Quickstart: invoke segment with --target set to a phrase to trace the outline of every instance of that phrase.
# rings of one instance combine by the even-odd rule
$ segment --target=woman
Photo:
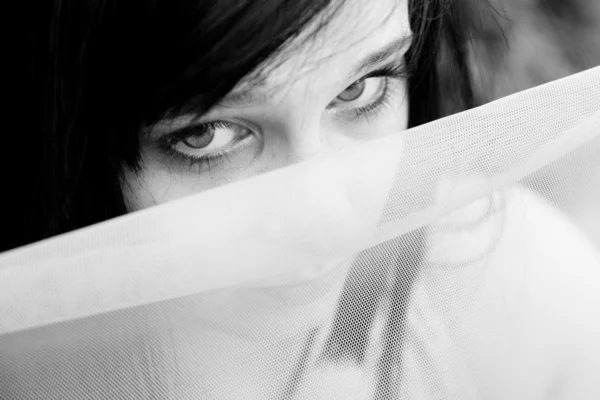
[[[28,144],[30,161],[19,168],[19,176],[29,176],[26,183],[15,175],[9,178],[20,196],[11,203],[14,220],[7,228],[14,234],[1,244],[4,250],[72,230],[135,210],[305,159],[315,153],[372,137],[427,122],[442,116],[438,93],[444,88],[444,101],[458,110],[472,105],[462,41],[464,25],[457,10],[447,1],[387,1],[371,11],[371,5],[347,5],[342,1],[303,1],[231,2],[227,1],[195,2],[48,2],[28,20],[30,57],[24,64],[30,86],[16,88],[15,95],[28,101],[28,118],[21,119],[21,130],[38,136],[22,135],[12,138],[15,146]],[[222,150],[242,139],[249,149],[230,155],[227,165],[217,159],[214,149]],[[359,25],[363,6],[369,11],[369,20]],[[264,160],[246,168],[260,151]],[[179,182],[165,193],[164,186],[173,178]],[[251,101],[268,95],[268,102]],[[141,190],[139,185],[150,185],[149,191]],[[323,137],[324,147],[314,141]],[[214,135],[217,141],[203,144]],[[232,171],[231,164],[239,165],[238,171]]]
[[[2,249],[9,249],[315,157],[322,153],[412,127],[473,106],[465,50],[468,27],[457,2],[446,0],[319,1],[315,0],[226,1],[127,1],[50,1],[31,17],[31,58],[27,62],[31,87],[25,92],[34,116],[23,120],[28,134],[11,138],[27,150],[32,161],[7,179],[19,195],[10,206],[15,220],[8,227],[13,234]],[[183,348],[169,365],[144,358],[164,350],[157,345],[148,355],[143,346],[152,346],[152,338],[125,337],[121,343],[107,339],[83,357],[77,345],[63,351],[79,360],[69,365],[33,364],[17,350],[5,359],[9,365],[0,394],[7,398],[155,398],[351,398],[338,390],[351,381],[364,391],[358,398],[399,398],[401,389],[404,323],[416,268],[424,258],[424,233],[418,232],[402,247],[389,298],[390,316],[374,315],[381,297],[373,293],[360,297],[350,286],[336,314],[331,336],[286,342],[262,350],[259,366],[236,337],[227,339],[231,351],[212,355],[210,348],[185,347],[189,336],[200,335],[198,346],[208,346],[214,331],[180,330],[164,333]],[[333,394],[314,376],[305,371],[303,351],[314,340],[322,340],[323,356],[338,368],[328,372]],[[377,364],[377,378],[356,379],[354,366],[368,359]],[[384,355],[376,362],[367,348],[372,331],[380,331]],[[147,374],[133,382],[118,378],[134,363]],[[20,388],[14,376],[36,369],[35,379]],[[27,343],[42,342],[59,334],[32,332]],[[269,386],[269,377],[281,374],[290,378],[284,386]],[[132,352],[130,343],[138,343],[141,356],[119,359],[119,352]],[[199,359],[211,360],[198,371],[179,367]],[[116,363],[94,369],[105,353]],[[83,323],[83,331],[100,327]],[[79,379],[61,381],[60,375]]]

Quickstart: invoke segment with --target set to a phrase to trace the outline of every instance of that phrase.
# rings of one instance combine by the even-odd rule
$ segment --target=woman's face
[[[251,79],[239,83],[225,99],[200,118],[190,115],[161,121],[140,134],[143,169],[139,174],[125,170],[124,195],[131,211],[166,202],[307,159],[323,153],[406,129],[408,116],[407,81],[403,56],[410,46],[411,34],[409,23],[407,0],[361,0],[347,2],[316,35],[306,38],[302,35],[282,53],[282,60],[274,60],[275,67],[263,69],[264,78],[257,84]]]

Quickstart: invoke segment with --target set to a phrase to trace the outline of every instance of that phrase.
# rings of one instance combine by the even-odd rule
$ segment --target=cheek
[[[147,156],[139,175],[126,168],[123,175],[122,192],[129,213],[176,200],[237,181],[243,180],[254,175],[283,166],[285,162],[277,154],[284,154],[285,143],[273,143],[258,161],[242,171],[226,174],[216,174],[212,176],[207,172],[202,173],[186,170],[173,166],[169,166],[159,157]]]
[[[394,88],[394,94],[392,95],[388,105],[382,113],[381,118],[376,123],[382,136],[386,136],[392,134],[396,134],[407,129],[408,128],[409,108],[409,102],[407,82],[405,80],[401,82],[398,82]]]
[[[156,190],[155,185],[148,185],[143,183],[149,180],[147,176],[148,174],[146,170],[143,170],[140,174],[136,174],[128,168],[125,168],[124,170],[121,188],[123,196],[128,212],[133,212],[159,204],[155,199]]]
[[[364,142],[392,135],[397,135],[404,131],[408,128],[409,110],[408,100],[404,98],[404,94],[400,93],[388,101],[390,102],[374,115],[364,118],[359,122],[335,122],[335,130],[338,143]],[[341,144],[335,147],[343,147]]]
[[[390,110],[385,117],[384,116],[378,124],[380,136],[385,136],[399,134],[408,128],[409,108],[409,104],[407,99],[399,98],[401,99],[390,106]]]
[[[208,189],[213,186],[206,183],[201,179],[193,180],[189,179],[185,180],[156,162],[150,161],[144,164],[144,169],[137,174],[127,168],[124,172],[122,191],[123,195],[128,211],[133,212],[164,203],[188,196],[201,191]]]
[[[291,162],[290,153],[300,153],[294,141],[287,140],[291,134],[283,134],[284,128],[278,125],[278,129],[266,129],[270,132],[265,132],[265,147],[256,162],[235,173],[218,173],[212,176],[206,171],[202,174],[171,165],[164,161],[164,157],[157,155],[150,151],[145,151],[145,159],[144,168],[137,175],[127,168],[124,172],[122,188],[123,194],[129,213],[185,197],[272,170],[283,167]],[[318,129],[302,129],[298,136],[307,137],[328,136],[325,142],[317,141],[321,147],[326,142],[328,147],[339,149],[351,147],[358,142],[368,141],[386,136],[398,135],[408,127],[409,106],[404,85],[394,89],[395,93],[384,108],[371,118],[353,122],[329,120]],[[372,193],[378,192],[384,185],[375,185]],[[359,172],[363,173],[368,170],[364,164]],[[327,149],[312,149],[315,153],[328,150]],[[357,151],[356,158],[361,158],[361,152]],[[309,159],[311,153],[303,150]],[[302,140],[303,145],[312,141]]]
[[[133,212],[183,198],[255,175],[260,172],[258,168],[269,169],[267,164],[275,164],[278,160],[272,157],[261,157],[261,162],[251,165],[243,171],[236,173],[210,175],[207,171],[201,173],[170,165],[161,158],[146,154],[142,170],[137,174],[125,167],[121,186],[122,192],[128,212]]]

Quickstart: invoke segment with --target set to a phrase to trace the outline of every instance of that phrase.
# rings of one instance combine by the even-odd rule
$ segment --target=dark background
[[[476,26],[476,34],[473,55],[473,66],[480,78],[479,93],[482,98],[492,100],[596,66],[600,65],[600,0],[462,0],[469,3],[468,9]],[[490,3],[495,12],[490,12],[486,2]]]
[[[476,90],[480,100],[487,102],[600,65],[600,0],[487,0],[497,12],[490,12],[483,0],[461,0],[469,3],[470,18],[476,25],[476,34],[472,54],[472,65],[475,72]],[[542,195],[548,187],[550,192],[558,195],[549,199],[569,215],[600,244],[600,151],[580,151],[573,159],[560,162],[555,168],[540,172],[527,185]]]

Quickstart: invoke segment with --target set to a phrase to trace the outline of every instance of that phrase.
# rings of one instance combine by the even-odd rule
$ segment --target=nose
[[[335,130],[320,126],[318,122],[314,124],[301,126],[295,130],[287,132],[285,136],[287,140],[287,163],[292,164],[318,157],[332,152],[344,148],[346,145],[338,133],[337,137]]]
[[[332,150],[332,149],[328,142],[323,138],[321,130],[317,128],[310,129],[303,129],[292,133],[287,136],[287,143],[288,147],[286,164],[293,164],[320,156]]]
[[[397,139],[392,145],[383,143],[372,143],[366,146],[353,146],[334,130],[329,131],[316,128],[287,132],[287,162],[291,164],[311,160],[288,171],[287,179],[280,181],[277,187],[278,194],[271,197],[278,198],[270,210],[274,215],[279,213],[279,217],[270,221],[272,225],[268,230],[272,236],[283,238],[289,235],[285,242],[294,243],[303,249],[301,253],[314,254],[343,254],[348,247],[362,242],[373,232],[379,219],[396,170],[400,145]],[[274,210],[279,204],[283,209]]]

